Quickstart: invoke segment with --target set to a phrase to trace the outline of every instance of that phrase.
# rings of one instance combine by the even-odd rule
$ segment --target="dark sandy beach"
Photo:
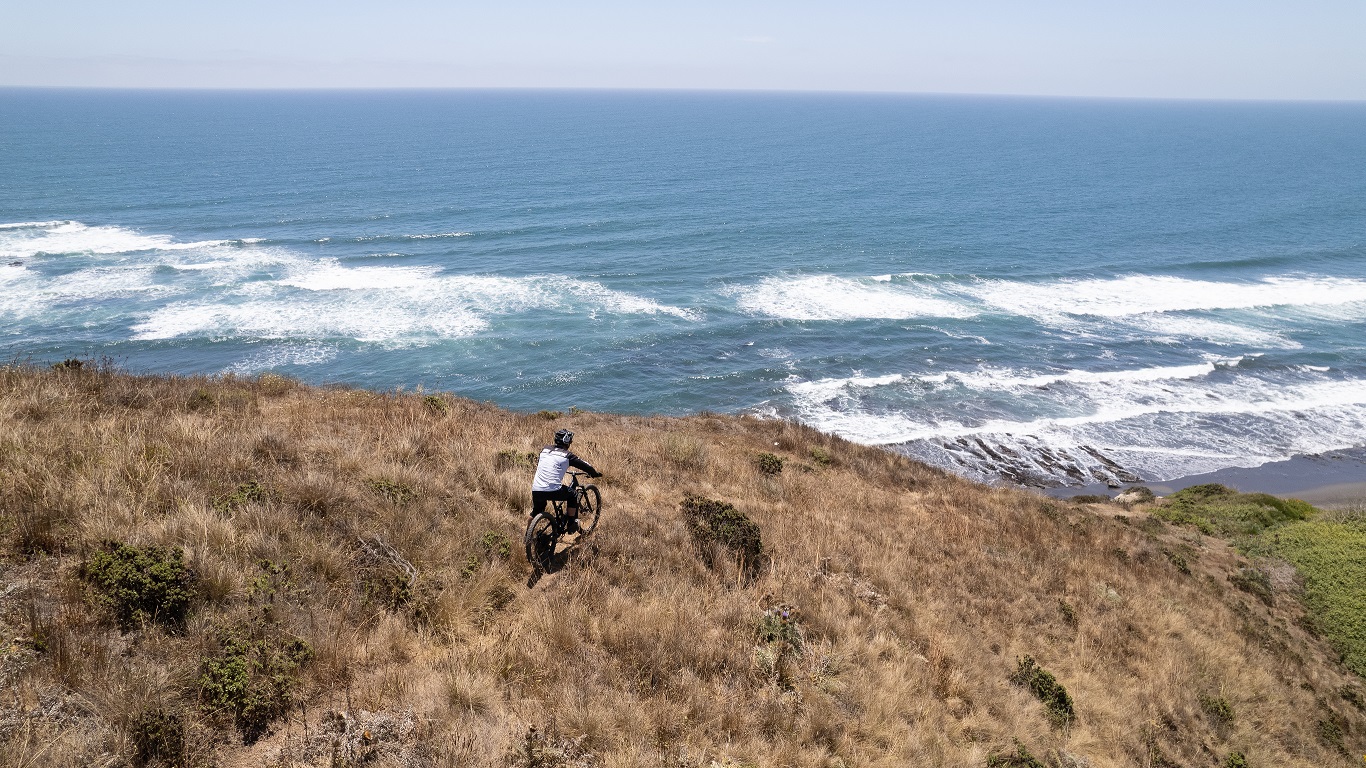
[[[1311,455],[1302,455],[1252,468],[1229,468],[1209,473],[1192,475],[1169,481],[1136,483],[1151,488],[1157,495],[1166,495],[1190,486],[1208,483],[1219,483],[1243,492],[1263,492],[1279,496],[1300,498],[1322,508],[1338,508],[1355,505],[1366,505],[1366,446]],[[1100,484],[1090,486],[1046,489],[1046,495],[1063,498],[1084,494],[1116,495],[1119,491]]]

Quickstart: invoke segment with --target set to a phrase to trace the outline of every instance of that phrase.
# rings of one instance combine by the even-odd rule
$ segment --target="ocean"
[[[1365,444],[1366,438],[1366,104],[1187,102],[829,94],[544,91],[246,92],[0,90],[0,357],[43,364],[73,356],[107,357],[130,371],[252,375],[275,371],[310,382],[447,391],[513,408],[679,414],[708,410],[795,419],[859,442],[885,446],[974,478],[1054,485],[1165,479]]]

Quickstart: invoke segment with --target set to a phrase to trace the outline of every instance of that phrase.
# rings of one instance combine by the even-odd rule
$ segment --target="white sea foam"
[[[825,275],[764,278],[756,285],[733,289],[739,310],[750,314],[796,320],[906,319],[928,317],[964,318],[976,314],[975,310],[958,301],[941,297],[934,287],[918,285],[897,285],[872,279],[868,280]]]
[[[330,362],[337,357],[338,351],[335,347],[315,344],[303,346],[289,346],[281,344],[272,344],[265,349],[257,352],[229,366],[228,370],[239,375],[251,375],[264,371],[272,370],[289,365],[302,366],[315,365]]]
[[[1173,456],[1163,467],[1183,467],[1181,473],[1195,472],[1172,451],[1201,445],[1219,457],[1241,456],[1250,461],[1274,460],[1296,452],[1318,451],[1358,443],[1366,422],[1366,381],[1328,378],[1316,375],[1266,379],[1238,373],[1219,380],[1205,379],[1213,364],[1094,376],[1073,374],[1047,377],[946,375],[944,383],[967,380],[979,386],[1025,386],[1043,380],[1071,382],[1077,389],[1055,395],[1070,415],[1017,420],[1006,418],[962,420],[941,407],[930,417],[922,409],[887,410],[886,404],[865,405],[851,385],[854,379],[830,380],[788,387],[802,421],[868,444],[896,444],[982,438],[1005,444],[1024,437],[1046,446],[1098,445],[1109,454],[1122,448],[1136,455],[1128,459],[1151,474],[1161,463],[1143,452]],[[930,377],[881,378],[887,387],[924,381]],[[1168,386],[1173,379],[1193,382],[1179,387]],[[1039,392],[1045,405],[1054,393]],[[1228,433],[1220,439],[1212,437],[1222,429]]]
[[[914,376],[895,374],[873,377],[858,375],[846,378],[831,378],[795,383],[788,386],[788,391],[808,402],[827,402],[848,391],[917,382],[924,385],[960,385],[976,390],[1038,389],[1064,383],[1079,385],[1114,385],[1199,378],[1214,372],[1218,367],[1235,367],[1242,357],[1188,365],[1107,371],[1070,370],[1051,373],[1021,373],[1013,369],[984,367],[975,371],[960,371]]]
[[[0,259],[30,258],[40,254],[112,254],[149,251],[187,250],[228,244],[234,241],[220,240],[189,242],[177,242],[168,235],[145,235],[124,227],[114,226],[91,226],[75,221],[53,221],[11,224],[0,226]]]
[[[1112,279],[1067,280],[1040,284],[1031,284],[1002,280],[981,280],[964,286],[965,291],[986,304],[1009,313],[1044,319],[1065,315],[1116,318],[1158,313],[1299,306],[1331,306],[1366,302],[1366,280],[1315,276],[1282,276],[1242,282],[1217,282],[1156,275],[1131,275]]]

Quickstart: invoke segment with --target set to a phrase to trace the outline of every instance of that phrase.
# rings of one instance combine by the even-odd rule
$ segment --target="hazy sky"
[[[696,0],[669,4],[613,0],[468,2],[316,0],[175,0],[0,0],[0,85],[207,87],[553,87],[787,89],[1119,96],[1321,99],[1366,99],[1366,0],[1144,0],[1140,2],[1109,0],[986,0],[802,2]]]

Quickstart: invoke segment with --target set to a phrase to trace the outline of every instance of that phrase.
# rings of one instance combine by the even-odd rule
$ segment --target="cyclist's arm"
[[[570,466],[584,471],[593,477],[598,477],[602,475],[593,466],[576,455],[571,453],[568,457]]]

